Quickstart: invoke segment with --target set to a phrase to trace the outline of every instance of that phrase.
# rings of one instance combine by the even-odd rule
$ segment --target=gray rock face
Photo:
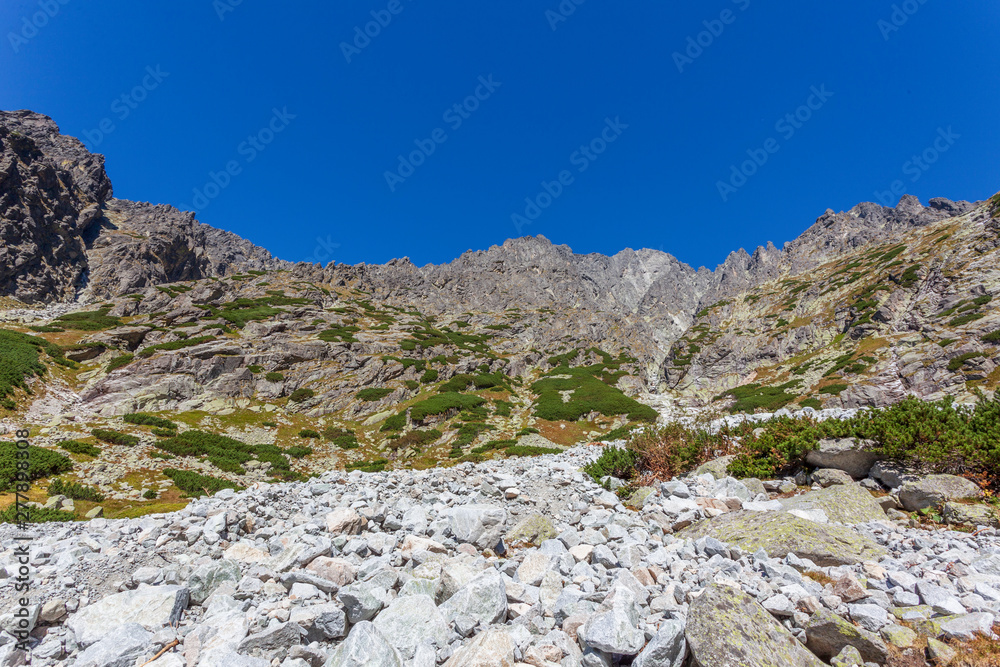
[[[129,624],[137,624],[150,631],[156,631],[165,626],[180,620],[181,612],[188,606],[189,592],[186,587],[170,585],[164,586],[141,587],[133,591],[127,591],[104,598],[82,609],[71,617],[67,624],[74,631],[78,643],[84,646],[88,646],[104,638],[122,626]]]
[[[799,643],[797,639],[752,598],[738,589],[726,585],[712,584],[690,606],[685,633],[694,663],[701,667],[771,667],[775,665],[794,667],[821,667],[823,663]]]
[[[579,639],[585,646],[608,653],[616,653],[626,655],[637,655],[645,643],[644,633],[638,629],[639,611],[634,595],[626,587],[619,587],[614,589],[609,598],[595,614],[591,615],[584,626],[578,630]]]
[[[819,509],[829,521],[846,524],[856,524],[884,520],[886,515],[872,494],[859,485],[851,483],[838,485],[781,500],[782,507],[787,511],[800,510],[807,512]]]
[[[470,543],[483,550],[488,549],[496,549],[503,535],[507,514],[502,508],[489,505],[467,505],[456,509],[450,514],[449,525],[452,533],[459,542]]]
[[[346,640],[336,649],[325,663],[323,667],[403,667],[404,662],[400,654],[376,628],[369,621],[362,621],[353,627]]]
[[[860,479],[866,477],[878,458],[874,453],[865,450],[866,443],[860,442],[849,438],[833,440],[820,440],[817,449],[809,451],[806,456],[806,462],[810,465],[820,468],[829,468],[841,470],[845,472],[855,479]]]
[[[687,646],[684,623],[677,620],[667,620],[662,622],[657,632],[633,662],[634,667],[682,667],[687,656]]]
[[[844,648],[851,646],[857,649],[865,660],[882,664],[887,660],[888,650],[883,641],[876,635],[862,628],[858,628],[846,620],[822,608],[814,614],[805,627],[807,638],[807,647],[821,658],[828,660],[839,654]]]
[[[907,482],[900,488],[898,493],[900,502],[907,511],[916,511],[930,507],[938,507],[949,501],[965,499],[977,499],[983,496],[982,490],[974,483],[963,478],[951,475],[931,475],[915,481]]]
[[[441,610],[447,617],[466,616],[473,618],[484,626],[503,621],[507,615],[507,598],[506,587],[500,574],[494,570],[487,570],[463,586],[441,606]]]
[[[414,595],[396,598],[375,620],[374,625],[391,644],[397,648],[406,660],[412,659],[417,649],[424,641],[429,640],[440,646],[446,645],[449,635],[449,626],[435,604],[433,599],[426,595]]]
[[[140,625],[136,623],[127,623],[118,626],[99,641],[91,645],[80,654],[74,664],[79,667],[132,667],[143,653],[149,649],[153,635]]]
[[[196,604],[201,604],[222,584],[229,583],[235,586],[239,581],[241,577],[239,565],[233,561],[224,559],[217,562],[198,568],[191,576],[188,583],[190,591],[190,601]]]

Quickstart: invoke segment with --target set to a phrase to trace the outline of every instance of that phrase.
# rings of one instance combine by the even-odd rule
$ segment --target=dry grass
[[[974,640],[963,642],[952,642],[951,646],[958,651],[959,657],[950,667],[1000,667],[1000,641],[994,640],[984,636],[979,636]],[[994,633],[1000,634],[1000,623],[994,629]]]
[[[641,483],[646,486],[655,480],[669,480],[711,460],[734,453],[735,449],[735,442],[727,437],[710,435],[707,431],[699,429],[691,429],[676,423],[653,429],[648,429],[632,438],[628,447],[641,456],[640,469],[645,471]]]
[[[802,576],[809,578],[823,586],[830,585],[834,583],[833,579],[824,573],[819,571],[805,571]]]

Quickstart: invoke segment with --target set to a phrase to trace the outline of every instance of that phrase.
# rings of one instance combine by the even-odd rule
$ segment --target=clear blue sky
[[[790,241],[827,209],[843,210],[899,185],[920,198],[983,199],[1000,189],[1000,5],[994,0],[908,0],[896,15],[890,0],[848,0],[837,3],[765,3],[760,0],[719,0],[691,5],[653,1],[561,3],[574,13],[556,18],[559,0],[449,3],[409,0],[267,3],[231,0],[166,1],[5,0],[0,6],[0,109],[29,108],[52,116],[65,132],[85,139],[105,156],[117,197],[200,207],[199,220],[249,238],[287,260],[317,258],[317,238],[336,248],[319,258],[376,263],[407,255],[418,264],[451,260],[467,249],[483,249],[513,236],[541,234],[578,252],[614,253],[625,247],[662,249],[693,265],[716,266],[732,249]],[[512,214],[526,215],[525,198],[543,193],[542,181],[557,195],[531,224],[514,225]],[[400,169],[397,156],[417,150],[416,140],[435,151],[411,172],[404,166],[387,184],[386,172]],[[194,193],[230,164],[236,173],[212,200],[198,200]],[[731,171],[753,156],[768,160],[744,182]],[[375,13],[387,26],[368,26],[376,36],[343,53]],[[698,37],[705,47],[678,59]],[[933,164],[907,162],[926,151]],[[100,138],[101,122],[115,130]],[[273,109],[296,116],[275,119]]]

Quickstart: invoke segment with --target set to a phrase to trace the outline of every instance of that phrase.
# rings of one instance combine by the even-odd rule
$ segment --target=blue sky
[[[38,110],[105,156],[117,197],[197,208],[199,220],[247,237],[285,259],[378,263],[407,255],[416,263],[449,261],[468,249],[483,249],[514,236],[541,234],[578,252],[614,253],[626,247],[660,248],[697,267],[719,264],[731,250],[792,240],[828,208],[844,210],[864,200],[899,200],[895,192],[980,200],[1000,190],[1000,48],[1000,6],[993,0],[927,0],[768,4],[757,0],[716,0],[691,6],[650,0],[612,3],[589,0],[441,3],[413,0],[265,3],[231,0],[170,1],[7,0],[0,5],[0,108]]]

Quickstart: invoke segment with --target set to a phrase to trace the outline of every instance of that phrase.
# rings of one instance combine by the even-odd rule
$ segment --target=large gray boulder
[[[458,616],[468,616],[475,619],[484,626],[505,621],[508,612],[506,588],[503,578],[497,570],[489,569],[480,574],[463,586],[440,607],[441,612],[450,620]]]
[[[242,577],[238,563],[232,560],[224,559],[201,566],[192,573],[188,582],[191,603],[202,604],[222,583],[229,583],[236,587]]]
[[[915,481],[905,483],[898,491],[899,501],[907,511],[917,511],[930,507],[938,507],[949,501],[968,499],[977,499],[983,496],[982,490],[974,483],[964,478],[951,475],[931,475]]]
[[[1000,518],[994,506],[983,504],[970,504],[955,502],[946,502],[942,509],[942,514],[946,523],[953,524],[961,524],[973,526],[1000,527]]]
[[[435,604],[432,598],[426,595],[411,595],[397,598],[375,618],[373,624],[402,655],[407,660],[411,660],[420,644],[429,639],[439,646],[445,645],[449,637],[449,626]]]
[[[834,486],[781,500],[782,507],[787,511],[800,510],[808,513],[813,510],[821,510],[829,521],[847,524],[856,524],[887,519],[885,512],[868,490],[854,483]]]
[[[507,517],[507,513],[503,508],[489,505],[467,505],[454,508],[448,515],[449,527],[453,535],[458,542],[472,544],[482,550],[491,549],[497,552],[501,541]]]
[[[721,584],[711,584],[692,602],[688,614],[685,634],[695,667],[823,667],[823,663],[814,655],[804,648],[798,640],[769,614],[756,600],[739,589]]]
[[[600,608],[588,618],[586,622],[577,632],[582,645],[608,653],[615,653],[625,655],[636,655],[641,651],[645,642],[645,635],[638,627],[640,613],[635,597],[627,587],[619,586],[614,588]]]
[[[142,586],[135,590],[122,592],[102,599],[82,609],[70,617],[67,624],[74,633],[79,644],[86,647],[104,638],[122,626],[129,624],[137,624],[149,631],[156,631],[167,625],[177,623],[189,600],[189,590],[185,587],[174,585],[162,586]]]
[[[858,650],[866,662],[874,662],[881,665],[885,663],[888,657],[888,650],[884,642],[876,635],[862,628],[856,626],[826,609],[820,609],[810,618],[805,627],[807,638],[807,647],[822,659],[829,660],[841,653],[845,647],[852,646]]]
[[[633,667],[682,667],[687,656],[687,644],[685,636],[685,624],[679,620],[664,620],[653,637],[641,652],[633,663]]]
[[[460,647],[445,664],[444,667],[515,667],[514,643],[508,631],[503,628],[492,628],[481,633],[471,642]]]
[[[367,621],[361,621],[353,627],[346,640],[337,647],[324,664],[324,667],[404,667],[404,661],[398,650],[390,644],[384,635],[371,623]]]
[[[695,540],[705,536],[710,536],[730,545],[736,546],[749,553],[762,549],[772,558],[784,558],[791,553],[799,557],[808,559],[821,566],[852,565],[871,560],[876,561],[886,553],[885,549],[871,539],[849,527],[818,523],[784,512],[760,512],[738,511],[723,514],[685,529],[677,535],[686,539]]]
[[[81,652],[74,664],[80,667],[132,667],[143,653],[151,647],[153,634],[137,623],[129,623],[118,626],[102,639]]]
[[[857,441],[851,438],[829,439],[819,441],[817,449],[809,451],[806,455],[806,461],[809,465],[819,468],[831,468],[841,470],[856,479],[867,477],[872,467],[878,460],[879,456],[865,448],[873,443],[866,441]]]

